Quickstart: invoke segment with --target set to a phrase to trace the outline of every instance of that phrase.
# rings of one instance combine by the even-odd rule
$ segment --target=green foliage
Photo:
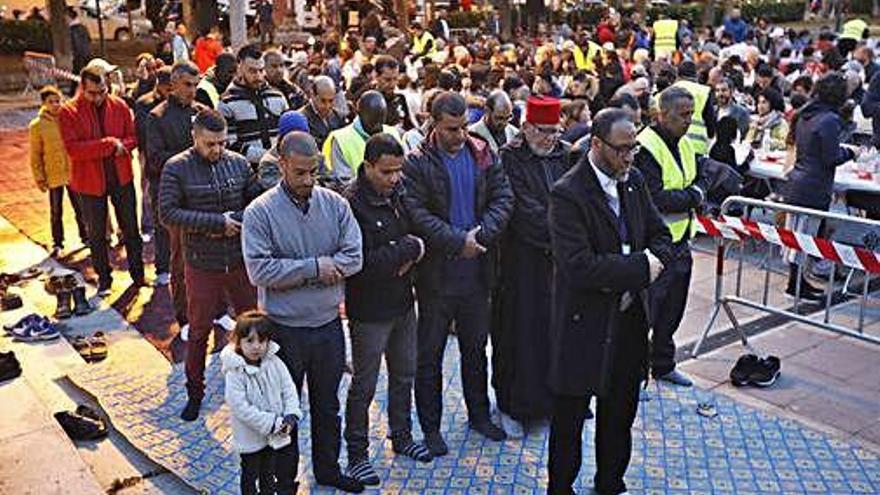
[[[480,12],[474,12],[457,11],[448,13],[448,22],[451,28],[459,29],[478,28],[484,25],[483,24],[485,19],[485,14]]]
[[[4,20],[0,22],[0,53],[9,54],[17,54],[26,51],[52,52],[52,40],[50,27],[47,23],[36,21],[24,21]]]

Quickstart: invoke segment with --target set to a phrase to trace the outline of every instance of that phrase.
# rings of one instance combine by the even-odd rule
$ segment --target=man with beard
[[[443,360],[450,323],[455,321],[461,356],[461,374],[470,427],[490,440],[499,441],[506,439],[505,432],[491,421],[487,387],[488,377],[486,349],[491,314],[490,291],[493,286],[496,268],[494,246],[500,238],[513,209],[513,195],[503,169],[485,141],[467,133],[466,99],[456,92],[444,92],[434,100],[431,110],[434,126],[432,132],[406,159],[403,177],[407,192],[404,200],[412,219],[415,233],[427,242],[427,252],[417,275],[416,289],[419,301],[418,358],[415,391],[418,415],[427,446],[434,457],[447,455],[448,448],[440,432],[443,398]]]
[[[561,106],[559,99],[531,97],[527,100],[526,116],[521,135],[501,149],[501,162],[510,181],[515,200],[510,226],[502,240],[502,262],[500,290],[496,303],[500,303],[500,310],[495,312],[496,321],[493,327],[493,380],[504,429],[509,436],[518,438],[524,435],[522,423],[549,417],[552,412],[552,396],[546,385],[549,351],[545,324],[550,320],[553,262],[551,253],[547,211],[551,187],[570,167],[569,145],[560,140],[561,130],[560,122]]]
[[[296,84],[292,82],[286,77],[285,58],[279,49],[272,49],[265,52],[264,56],[266,81],[273,87],[279,90],[286,97],[290,109],[298,109],[307,103],[307,97],[304,91]]]
[[[718,116],[719,120],[725,116],[730,116],[736,121],[740,139],[744,138],[749,129],[751,116],[749,110],[736,102],[733,97],[734,85],[728,78],[722,78],[720,82],[714,86],[714,93],[718,107]]]
[[[412,122],[405,96],[397,92],[399,73],[399,64],[393,57],[386,55],[376,56],[374,65],[376,73],[374,88],[382,94],[386,102],[387,110],[385,125],[397,127],[403,132],[412,128]]]
[[[486,110],[482,118],[470,127],[469,131],[485,139],[489,144],[493,152],[497,154],[502,147],[514,138],[520,131],[510,123],[513,117],[513,105],[508,95],[503,90],[497,90],[489,94],[485,102]]]

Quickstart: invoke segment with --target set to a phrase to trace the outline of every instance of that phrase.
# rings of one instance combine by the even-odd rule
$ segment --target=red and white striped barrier
[[[704,216],[697,216],[697,232],[703,233],[713,237],[721,237],[734,240],[742,240],[749,238],[764,241],[803,252],[815,257],[832,261],[856,269],[871,273],[880,273],[880,253],[864,248],[836,242],[827,239],[811,236],[768,224],[756,222],[752,220],[723,215],[717,218],[712,218]]]

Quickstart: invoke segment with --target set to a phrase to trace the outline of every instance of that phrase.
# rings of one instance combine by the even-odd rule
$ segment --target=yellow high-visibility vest
[[[864,32],[868,25],[866,22],[860,19],[852,19],[844,24],[842,28],[842,32],[840,36],[841,39],[861,40]]]
[[[655,60],[675,52],[677,48],[677,41],[678,21],[670,19],[662,19],[654,22],[653,26],[654,36],[654,52]]]
[[[689,138],[685,135],[679,140],[678,147],[679,155],[682,162],[682,168],[677,162],[662,137],[649,126],[641,131],[637,137],[638,142],[648,151],[661,167],[663,188],[664,191],[682,190],[693,184],[697,174],[696,156]],[[682,213],[662,214],[663,218],[672,236],[673,242],[679,242],[687,235],[688,240],[692,237],[696,226],[692,221],[691,212]]]
[[[416,55],[421,54],[429,41],[432,43],[432,48],[424,55],[431,60],[437,52],[436,42],[434,36],[428,31],[426,29],[420,37],[413,37],[412,55]]]
[[[585,55],[579,45],[575,45],[573,53],[576,68],[579,70],[584,70],[590,72],[595,72],[595,66],[594,59],[597,53],[601,52],[601,46],[591,40],[588,43],[587,53]]]
[[[214,84],[210,82],[207,78],[202,78],[197,86],[197,90],[200,89],[204,90],[207,94],[212,104],[212,107],[216,110],[218,107],[220,100],[220,95],[216,88]]]
[[[338,144],[344,158],[351,169],[354,178],[364,159],[366,141],[362,135],[357,131],[353,123],[342,128],[332,131],[328,136],[324,143],[322,151],[325,159],[325,163],[328,171],[332,172],[334,165],[332,161],[332,142],[335,140]],[[383,132],[392,135],[402,144],[402,140],[396,128],[392,126],[383,125]]]
[[[688,91],[694,97],[694,112],[691,125],[688,129],[687,134],[690,139],[694,151],[698,154],[707,155],[709,150],[709,139],[706,126],[703,120],[703,112],[707,103],[711,91],[710,87],[692,81],[684,80],[679,80],[673,86],[679,87]]]

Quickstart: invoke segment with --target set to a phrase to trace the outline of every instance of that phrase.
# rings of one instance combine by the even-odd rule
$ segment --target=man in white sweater
[[[347,202],[335,192],[315,185],[318,167],[318,149],[313,137],[305,133],[296,131],[285,136],[279,147],[279,163],[284,179],[250,204],[244,213],[242,240],[245,263],[251,282],[258,288],[258,305],[279,328],[274,338],[280,347],[279,355],[288,367],[297,387],[301,389],[304,377],[308,375],[311,427],[313,472],[318,483],[349,492],[360,493],[364,488],[360,482],[343,474],[338,463],[340,447],[340,406],[337,394],[345,363],[345,344],[338,308],[344,297],[344,279],[360,271],[362,266],[362,242],[360,229]]]

